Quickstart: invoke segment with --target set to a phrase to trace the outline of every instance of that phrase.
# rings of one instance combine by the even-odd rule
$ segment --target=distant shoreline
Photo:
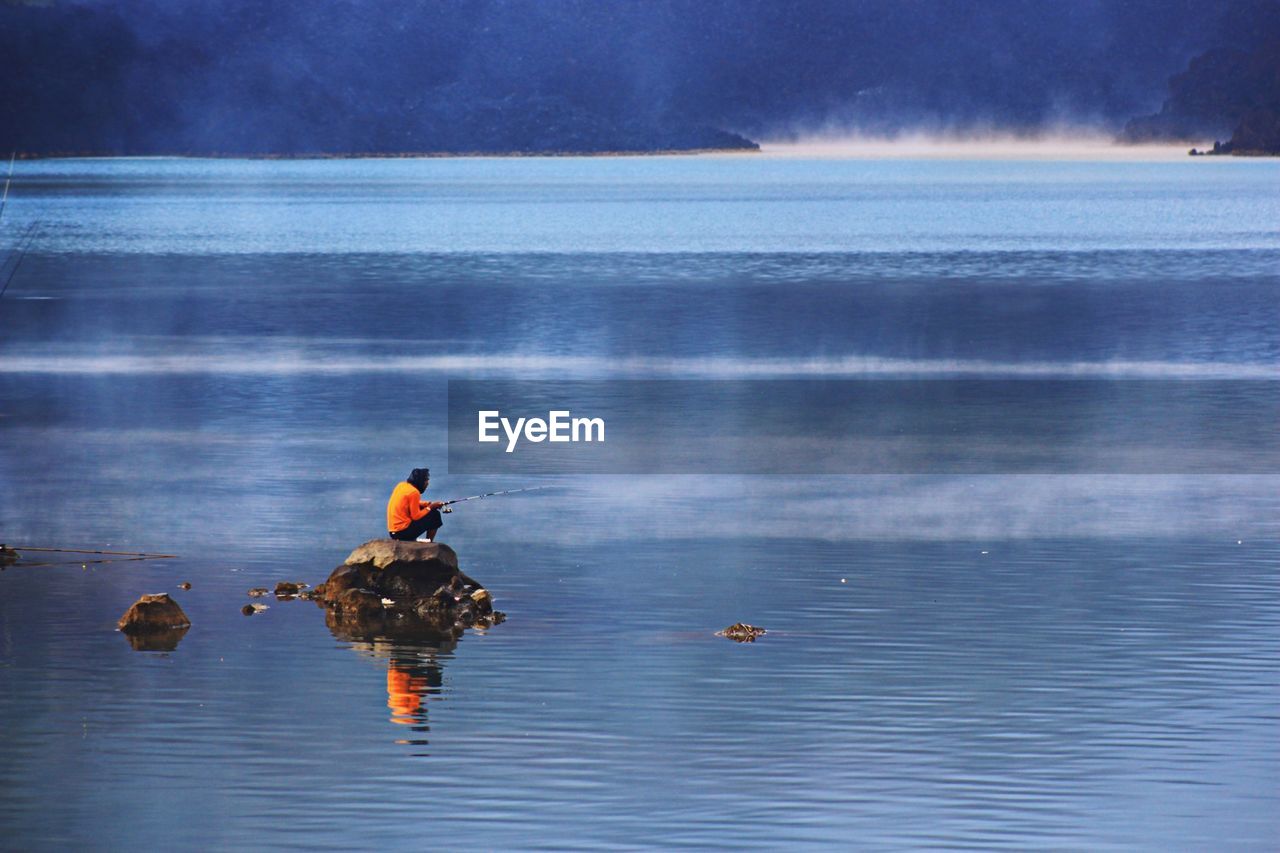
[[[323,160],[424,159],[518,159],[584,157],[599,158],[616,157],[679,156],[713,154],[760,154],[760,146],[755,147],[598,151],[493,152],[393,152],[359,153],[169,153],[139,154],[90,152],[16,153],[15,158],[20,161],[82,159],[177,159],[200,160]]]
[[[1113,160],[1122,161],[1175,160],[1193,156],[1264,158],[1277,156],[1264,151],[1228,151],[1192,148],[1189,152],[1185,142],[1141,143],[1137,144],[1090,138],[1011,139],[998,137],[990,140],[936,140],[913,137],[902,139],[873,139],[784,141],[762,143],[751,148],[735,147],[649,150],[468,152],[294,153],[179,153],[137,154],[92,152],[16,153],[17,161],[89,160],[196,160],[293,161],[497,159],[662,157],[745,155],[823,159],[1026,160]]]

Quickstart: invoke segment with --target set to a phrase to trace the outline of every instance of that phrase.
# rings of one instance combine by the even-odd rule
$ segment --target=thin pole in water
[[[0,220],[2,220],[4,209],[9,191],[16,155],[16,151],[12,152],[5,185],[2,198],[0,196]]]
[[[17,259],[4,281],[3,286],[0,286],[0,298],[3,298],[4,294],[23,261],[28,250],[34,241],[40,223],[36,222],[31,224],[20,240],[24,241],[17,254]]]
[[[34,241],[37,228],[39,223],[34,223],[18,238],[18,242],[21,246],[17,253],[17,259],[4,280],[3,286],[0,286],[0,298],[2,298],[14,276],[25,258],[26,252]],[[16,150],[11,153],[11,157],[3,193],[0,197],[0,222],[2,222],[5,207],[7,203],[16,156]]]
[[[137,558],[158,559],[166,559],[177,558],[177,555],[143,553],[139,552],[121,552],[115,551],[57,548],[26,547],[21,546],[5,546],[10,550],[21,552],[75,553],[133,557]]]

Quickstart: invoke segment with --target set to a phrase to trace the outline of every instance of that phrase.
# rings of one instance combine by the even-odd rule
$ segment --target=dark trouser
[[[390,533],[390,538],[403,541],[414,541],[425,532],[430,532],[434,539],[434,534],[443,524],[441,513],[433,509],[425,516],[413,522],[406,528],[400,531]]]

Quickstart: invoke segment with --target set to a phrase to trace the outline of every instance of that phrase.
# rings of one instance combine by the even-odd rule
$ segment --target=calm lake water
[[[676,846],[1077,849],[1275,849],[1280,841],[1280,487],[1273,429],[1243,427],[1213,398],[1165,425],[1171,436],[1235,431],[1241,452],[1222,466],[1184,440],[1188,461],[1146,472],[820,475],[463,476],[446,470],[449,379],[1130,379],[1246,388],[1272,402],[1280,376],[1280,163],[1262,160],[1077,161],[907,160],[729,156],[285,162],[130,160],[21,162],[0,227],[7,248],[35,222],[35,241],[0,303],[0,541],[18,545],[174,553],[177,561],[88,563],[75,554],[35,554],[0,575],[0,848],[644,848]],[[383,532],[385,497],[410,468],[427,464],[437,498],[549,483],[558,489],[464,504],[441,532],[509,621],[451,642],[352,641],[332,634],[313,604],[270,600],[267,612],[244,618],[247,589],[289,579],[320,583],[354,546]],[[142,592],[170,591],[194,623],[173,651],[135,651],[113,624]],[[751,646],[712,636],[737,620],[769,629]],[[1030,423],[1051,447],[1063,419],[1057,408]],[[1107,445],[1126,415],[1109,412]]]

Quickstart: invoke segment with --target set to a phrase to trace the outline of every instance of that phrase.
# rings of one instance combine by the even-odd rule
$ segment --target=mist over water
[[[41,232],[0,307],[0,540],[16,544],[179,552],[178,562],[89,564],[74,556],[0,573],[0,802],[0,825],[13,845],[409,847],[443,837],[502,847],[762,845],[1124,848],[1185,846],[1265,849],[1279,830],[1270,796],[1280,779],[1274,751],[1280,478],[1239,467],[1197,475],[675,475],[499,477],[448,471],[446,397],[449,379],[952,379],[1280,383],[1280,175],[1269,162],[1053,157],[874,160],[815,151],[754,157],[282,162],[143,160],[20,162],[0,237],[39,221]],[[382,534],[386,493],[410,468],[427,464],[437,499],[544,483],[557,489],[463,504],[441,533],[510,619],[451,643],[335,637],[311,604],[270,600],[267,613],[241,617],[246,589],[288,579],[318,583],[358,543]],[[172,653],[135,653],[111,626],[141,592],[177,595],[194,626]],[[711,635],[740,619],[770,630],[750,648]],[[1208,408],[1180,429],[1238,428],[1233,412]],[[1124,412],[1093,412],[1098,422],[1124,428]],[[777,446],[808,439],[797,421]]]
[[[852,134],[836,129],[825,132],[795,134],[765,141],[760,154],[764,156],[815,158],[912,160],[1087,161],[1097,162],[1120,161],[1152,162],[1181,161],[1187,156],[1189,146],[1182,144],[1120,144],[1113,135],[1090,126],[1048,128],[1022,134],[970,128],[930,133],[917,128],[891,134]]]

